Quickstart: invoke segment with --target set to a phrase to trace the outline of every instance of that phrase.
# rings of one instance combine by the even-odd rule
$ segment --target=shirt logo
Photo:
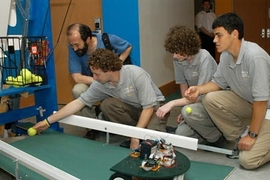
[[[124,89],[124,93],[128,96],[132,96],[134,94],[134,90],[135,91],[133,86],[129,86],[131,87],[128,87]]]

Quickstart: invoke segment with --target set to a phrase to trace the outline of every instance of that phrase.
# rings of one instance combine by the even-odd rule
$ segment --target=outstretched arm
[[[143,109],[137,124],[136,127],[145,128],[146,128],[149,123],[154,111],[154,107],[150,107],[150,108]],[[131,142],[130,147],[131,149],[135,149],[139,147],[140,141],[139,143],[139,139],[135,138],[131,138]]]
[[[156,112],[157,117],[161,119],[163,119],[166,114],[174,107],[179,106],[183,106],[190,103],[189,102],[186,98],[181,98],[179,99],[173,100],[158,108],[158,110]]]
[[[44,130],[46,130],[49,126],[51,124],[59,121],[64,118],[69,116],[77,112],[85,106],[86,105],[79,100],[77,99],[69,103],[61,109],[58,112],[51,115],[46,119],[48,120],[41,121],[34,125],[33,128],[37,130],[38,134],[39,133]]]

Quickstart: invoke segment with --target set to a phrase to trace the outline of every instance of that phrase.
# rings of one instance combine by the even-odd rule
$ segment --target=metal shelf
[[[44,86],[30,87],[24,87],[16,88],[12,87],[8,89],[4,89],[0,90],[0,97],[12,95],[17,94],[27,93],[32,94],[36,91],[37,91],[50,88],[52,86],[48,85],[42,85]]]

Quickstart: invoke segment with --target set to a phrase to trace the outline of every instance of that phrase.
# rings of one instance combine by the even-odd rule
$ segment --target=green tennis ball
[[[32,74],[29,70],[24,68],[24,70],[23,68],[20,72],[20,74],[23,78],[23,79],[27,80],[31,79],[32,75]]]
[[[192,112],[192,108],[191,107],[187,107],[186,109],[186,113],[189,114],[193,113]]]
[[[23,80],[23,78],[20,74],[18,77],[17,75],[17,80],[18,82],[22,82]]]
[[[35,129],[31,127],[32,128],[29,128],[27,132],[29,136],[35,136],[37,132],[36,129]]]
[[[38,82],[42,82],[43,80],[41,76],[35,76],[35,80],[33,81]]]
[[[14,77],[10,76],[9,75],[6,79],[6,81],[13,81],[14,79]]]

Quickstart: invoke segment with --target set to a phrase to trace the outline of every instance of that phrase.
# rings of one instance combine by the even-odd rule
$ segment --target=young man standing
[[[203,9],[195,15],[195,24],[199,32],[200,37],[202,42],[202,49],[206,49],[211,54],[214,59],[216,58],[215,55],[216,51],[214,41],[213,43],[214,35],[212,27],[212,24],[216,18],[216,14],[211,11],[211,4],[210,0],[203,0],[202,3],[202,5]]]
[[[228,13],[218,17],[213,23],[213,27],[215,35],[214,41],[218,52],[222,52],[220,59],[220,63],[212,81],[200,86],[192,86],[186,91],[185,96],[189,101],[195,101],[200,94],[206,94],[203,100],[203,104],[212,120],[223,135],[229,141],[233,141],[240,138],[238,143],[239,155],[239,162],[245,169],[255,169],[270,161],[270,118],[267,112],[270,108],[270,58],[266,51],[255,43],[245,41],[243,37],[244,29],[243,21],[234,13]],[[196,121],[188,121],[190,127],[196,127]]]

